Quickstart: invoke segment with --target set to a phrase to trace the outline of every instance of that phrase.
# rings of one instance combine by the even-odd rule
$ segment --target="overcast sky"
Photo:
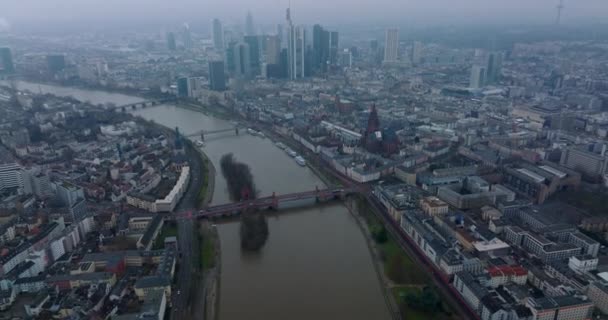
[[[247,10],[251,10],[256,23],[276,24],[284,19],[284,10],[288,5],[288,0],[2,0],[0,6],[0,28],[8,23],[16,29],[20,26],[76,26],[107,23],[109,25],[118,24],[123,26],[145,22],[160,25],[182,21],[188,21],[191,25],[208,24],[209,18],[218,17],[226,21],[243,21]],[[386,24],[405,25],[411,24],[430,25],[438,25],[470,23],[504,23],[545,24],[555,20],[557,0],[290,0],[294,19],[297,23],[309,24],[317,22],[328,25],[350,23],[371,23],[382,22]],[[608,22],[608,0],[564,0],[565,4],[563,19],[564,23],[593,22]]]

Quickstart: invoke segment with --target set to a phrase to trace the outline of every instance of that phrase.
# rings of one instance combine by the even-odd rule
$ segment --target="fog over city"
[[[0,0],[0,319],[183,320],[608,320],[608,0]]]
[[[172,1],[156,0],[37,0],[21,1],[8,0],[3,1],[0,17],[14,25],[35,29],[81,27],[104,29],[156,24],[160,25],[180,21],[188,21],[193,25],[207,25],[209,20],[214,17],[221,17],[228,21],[241,20],[246,11],[250,10],[259,24],[272,24],[284,18],[284,10],[290,3],[286,0],[176,0]],[[309,23],[320,21],[329,24],[360,24],[375,23],[411,26],[490,23],[495,24],[545,24],[553,21],[558,0],[354,0],[309,1],[293,0],[291,4],[294,18],[300,23]],[[608,21],[608,0],[569,0],[564,3],[565,8],[563,18],[564,23],[595,23]],[[0,28],[7,24],[0,19]]]

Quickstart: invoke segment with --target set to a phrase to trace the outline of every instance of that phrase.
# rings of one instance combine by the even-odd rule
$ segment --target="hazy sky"
[[[21,26],[73,26],[97,24],[111,26],[117,24],[126,26],[130,23],[137,24],[144,22],[161,24],[188,21],[192,25],[206,23],[215,16],[228,21],[239,21],[244,19],[247,10],[251,10],[256,22],[272,24],[282,21],[289,0],[2,0],[0,6],[0,29],[6,20],[17,29]],[[439,25],[469,23],[524,23],[547,24],[555,19],[555,8],[559,0],[291,0],[294,21],[307,24],[318,22],[326,25],[349,23],[383,22],[387,24],[404,25],[412,24]],[[563,19],[565,23],[586,22],[608,22],[608,0],[565,0]]]

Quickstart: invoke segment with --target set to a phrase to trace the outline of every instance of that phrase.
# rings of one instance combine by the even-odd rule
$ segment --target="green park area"
[[[208,188],[212,187],[209,182],[209,165],[210,167],[209,161],[206,157],[202,157],[202,172],[201,177],[202,181],[201,186],[199,190],[197,200],[198,208],[200,208],[204,206],[206,201],[207,201],[207,194]]]
[[[203,238],[202,247],[201,246],[202,268],[203,270],[207,270],[212,267],[214,266],[214,256],[215,258],[214,246],[213,241],[208,237],[207,239]]]
[[[434,288],[427,286],[403,286],[393,288],[392,292],[399,306],[403,319],[412,320],[434,320],[457,319],[457,316],[451,313],[448,306],[443,301],[440,296]]]
[[[168,222],[170,223],[165,223],[162,229],[161,228],[161,232],[157,237],[153,245],[153,250],[156,250],[163,249],[165,240],[168,237],[177,237],[177,226],[172,222]]]
[[[451,319],[455,317],[447,305],[443,302],[439,293],[432,285],[428,275],[400,246],[390,233],[389,234],[379,218],[370,210],[372,210],[364,199],[359,199],[357,203],[360,213],[364,218],[379,251],[379,255],[384,267],[384,274],[393,282],[390,286],[393,295],[398,305],[403,318],[409,320],[426,319]]]
[[[200,271],[205,271],[215,266],[215,261],[216,253],[215,251],[217,238],[217,234],[212,229],[213,227],[205,223],[201,223],[197,229],[195,229],[195,238],[198,244],[197,247],[198,252],[196,264]]]

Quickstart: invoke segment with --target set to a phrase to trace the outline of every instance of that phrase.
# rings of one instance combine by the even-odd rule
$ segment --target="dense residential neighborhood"
[[[453,33],[454,41],[399,37],[399,28],[384,29],[377,40],[314,26],[311,41],[306,40],[306,27],[295,25],[289,8],[281,28],[289,42],[274,31],[257,35],[249,13],[245,35],[241,27],[223,31],[221,21],[215,19],[211,32],[191,32],[188,24],[167,33],[126,33],[117,37],[82,33],[40,38],[6,33],[12,47],[0,48],[0,310],[19,319],[189,319],[201,304],[205,318],[217,312],[220,268],[219,241],[213,242],[218,224],[254,209],[288,210],[308,196],[316,207],[329,198],[344,201],[363,231],[391,316],[409,320],[407,311],[437,319],[534,320],[579,320],[608,317],[608,44],[602,32],[593,39],[549,36],[537,30],[520,31],[525,41],[504,32],[493,46],[453,44],[467,33]],[[242,190],[242,201],[227,205],[210,198],[215,189],[213,162],[237,148],[229,141],[248,136],[270,140],[298,165],[288,170],[310,170],[310,175],[324,181],[313,190],[275,190],[254,202],[257,190]],[[225,128],[212,128],[207,121],[197,131],[186,131],[159,117],[141,115],[164,107],[169,115],[184,109],[226,122]],[[381,246],[387,241],[425,274],[424,284],[406,284],[391,277],[390,251]],[[56,88],[128,95],[135,101],[98,103],[63,94]],[[442,297],[435,311],[412,303],[411,288]],[[362,226],[349,203],[363,201],[378,223]],[[253,168],[255,178],[270,174],[282,159],[267,157],[264,168]],[[294,198],[295,205],[282,208],[278,199],[284,193]],[[302,183],[289,173],[280,179],[294,185]],[[334,234],[344,226],[332,225]]]

